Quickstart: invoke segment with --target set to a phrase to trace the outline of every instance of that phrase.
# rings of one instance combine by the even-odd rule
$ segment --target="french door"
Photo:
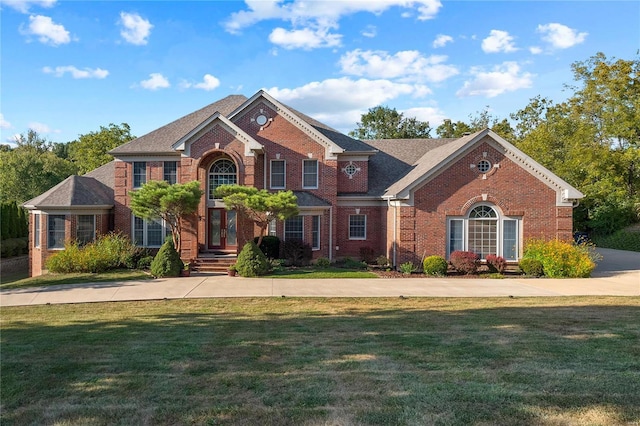
[[[237,248],[237,218],[236,211],[229,211],[223,208],[210,208],[208,211],[208,227],[207,244],[209,249],[224,250]]]

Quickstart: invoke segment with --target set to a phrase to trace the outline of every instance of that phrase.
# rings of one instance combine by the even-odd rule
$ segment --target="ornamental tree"
[[[216,198],[222,198],[226,206],[226,210],[235,210],[254,222],[258,226],[260,230],[257,246],[261,246],[260,245],[270,222],[275,219],[282,220],[298,215],[297,197],[290,190],[274,192],[269,192],[266,190],[232,184],[225,184],[217,187],[214,194]]]
[[[180,251],[180,237],[182,229],[181,220],[195,212],[203,194],[198,181],[194,181],[183,184],[170,184],[164,181],[149,181],[138,190],[131,192],[131,210],[137,216],[146,220],[154,220],[163,219],[171,229],[173,244],[179,254]]]

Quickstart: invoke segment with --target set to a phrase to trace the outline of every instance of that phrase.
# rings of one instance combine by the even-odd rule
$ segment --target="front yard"
[[[212,299],[142,302],[102,303],[3,308],[1,323],[2,410],[0,424],[128,425],[133,424],[222,424],[245,425],[358,424],[401,425],[536,424],[540,425],[579,424],[605,425],[634,424],[640,421],[640,298],[588,297],[582,298],[504,299]]]

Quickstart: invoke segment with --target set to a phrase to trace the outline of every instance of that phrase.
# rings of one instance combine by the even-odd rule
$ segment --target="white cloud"
[[[310,83],[293,89],[273,87],[266,91],[280,101],[302,111],[319,120],[341,131],[349,131],[354,129],[362,114],[367,112],[369,108],[386,103],[391,100],[403,96],[424,97],[432,93],[425,85],[397,83],[382,79],[373,80],[363,79],[353,80],[346,77],[336,79],[330,79]],[[350,96],[343,96],[346,92]]]
[[[86,79],[91,78],[102,79],[106,78],[109,74],[109,72],[100,68],[92,69],[89,68],[79,69],[74,66],[60,66],[53,68],[47,66],[43,68],[43,72],[47,74],[53,74],[57,77],[62,77],[66,73],[71,74],[72,78],[77,79]]]
[[[299,48],[307,50],[317,48],[339,46],[341,41],[341,35],[328,33],[328,30],[313,30],[308,28],[297,30],[293,30],[289,31],[282,28],[275,28],[269,36],[269,40],[274,44],[286,49],[294,49]]]
[[[373,25],[368,25],[365,29],[361,31],[362,36],[369,38],[372,38],[376,36],[377,34],[377,27]]]
[[[279,20],[288,22],[292,25],[291,29],[276,28],[270,36],[270,40],[288,49],[299,48],[308,49],[324,47],[333,47],[338,45],[342,35],[330,32],[337,29],[339,20],[345,16],[361,12],[368,12],[378,15],[392,7],[400,7],[417,11],[417,20],[425,20],[434,18],[443,4],[438,0],[373,0],[369,1],[353,0],[334,1],[329,4],[319,1],[295,0],[291,2],[285,2],[281,0],[246,0],[247,9],[232,14],[224,24],[225,30],[236,35],[244,29],[264,20]],[[362,34],[369,37],[372,31],[366,31]],[[287,38],[293,38],[292,42],[287,42]]]
[[[483,39],[481,47],[485,53],[496,53],[503,52],[507,53],[517,51],[513,42],[514,39],[508,32],[500,30],[491,30],[490,34],[487,38]]]
[[[60,130],[55,130],[51,129],[48,125],[42,123],[36,122],[31,122],[28,124],[28,128],[38,133],[39,134],[43,134],[60,133]]]
[[[414,50],[408,51],[400,51],[392,55],[384,51],[365,51],[358,49],[343,54],[340,60],[341,70],[344,74],[374,78],[397,79],[404,81],[417,81],[440,82],[459,73],[456,67],[444,63],[448,57],[443,55],[434,55],[427,57]]]
[[[150,90],[156,90],[170,87],[170,84],[167,78],[165,78],[162,74],[158,73],[151,73],[149,79],[144,80],[139,83],[142,88]]]
[[[538,46],[531,46],[529,49],[530,53],[536,55],[541,54],[543,51],[543,49]]]
[[[11,123],[6,120],[5,119],[3,114],[1,112],[0,114],[0,128],[5,129],[11,128],[12,127]]]
[[[466,81],[461,89],[456,94],[458,97],[483,96],[490,98],[497,96],[506,92],[510,92],[525,88],[532,87],[532,79],[534,75],[530,73],[522,73],[518,64],[514,62],[504,62],[503,64],[495,66],[492,71],[485,71],[478,67],[471,68],[471,73],[475,78],[471,81]]]
[[[123,27],[120,33],[123,38],[128,42],[135,45],[146,45],[148,42],[148,37],[153,26],[149,21],[134,13],[121,12],[119,24]]]
[[[180,84],[180,86],[186,89],[191,88],[201,89],[207,91],[211,91],[219,87],[220,83],[219,79],[214,76],[210,74],[205,74],[201,83],[193,84],[185,81]]]
[[[449,43],[453,42],[453,38],[449,35],[439,34],[433,42],[432,46],[435,48],[439,48],[443,47],[448,43]]]
[[[44,44],[49,44],[55,46],[62,44],[68,44],[71,40],[70,33],[65,29],[63,25],[54,23],[50,17],[39,15],[31,15],[29,18],[29,24],[27,28],[20,26],[20,32],[24,35],[30,35],[37,36],[39,41]]]
[[[581,43],[586,39],[588,33],[584,32],[579,33],[574,29],[558,23],[551,23],[543,25],[538,25],[537,32],[542,33],[542,39],[550,44],[554,48],[561,49],[565,49]]]
[[[418,121],[429,122],[430,127],[434,128],[441,124],[448,117],[445,113],[438,108],[434,107],[418,107],[416,108],[411,108],[401,111],[406,118],[410,118],[415,117]]]
[[[0,0],[0,5],[4,6],[5,5],[14,9],[22,13],[29,13],[31,6],[36,6],[45,8],[49,8],[54,6],[57,0]]]

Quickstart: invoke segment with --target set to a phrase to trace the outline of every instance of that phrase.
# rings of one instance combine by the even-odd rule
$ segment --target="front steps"
[[[234,254],[216,254],[212,255],[207,253],[201,253],[197,259],[193,262],[192,269],[193,272],[206,273],[227,273],[228,267],[237,261],[237,256]]]

